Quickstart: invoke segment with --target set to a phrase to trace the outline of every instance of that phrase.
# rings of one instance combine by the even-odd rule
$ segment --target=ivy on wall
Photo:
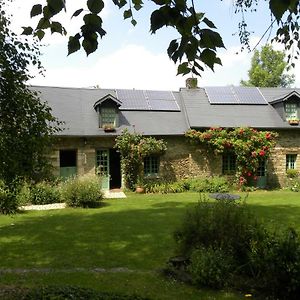
[[[212,150],[217,154],[230,153],[236,155],[237,173],[236,173],[238,184],[241,186],[249,184],[256,180],[256,173],[261,161],[265,161],[269,156],[276,143],[277,133],[268,131],[260,131],[249,127],[244,128],[240,127],[235,129],[229,128],[211,128],[205,131],[190,130],[186,132],[185,136],[192,141],[201,145],[205,145],[208,149]]]
[[[124,180],[125,187],[130,189],[134,189],[135,185],[142,179],[143,175],[143,161],[146,156],[158,156],[163,154],[167,149],[166,143],[162,140],[159,140],[152,137],[146,137],[142,135],[136,133],[132,134],[125,129],[122,134],[117,137],[115,147],[120,154],[121,158],[121,167]]]

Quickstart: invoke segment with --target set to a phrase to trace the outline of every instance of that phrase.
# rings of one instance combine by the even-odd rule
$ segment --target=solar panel
[[[180,111],[180,109],[176,101],[156,100],[149,100],[149,104],[152,110],[167,111]]]
[[[117,97],[122,103],[120,109],[124,109],[143,110],[149,110],[149,106],[147,102],[143,91],[141,90],[117,90]]]
[[[169,91],[152,91],[149,90],[145,91],[146,98],[147,96],[149,100],[159,100],[174,101],[175,99],[173,93]]]
[[[227,86],[229,87],[206,87],[205,89],[210,103],[213,104],[238,104],[237,98],[235,96],[233,92],[231,87]]]
[[[172,92],[168,91],[164,91],[132,90],[116,90],[117,97],[122,103],[120,110],[140,110],[173,111],[180,111],[179,107]]]
[[[237,97],[240,104],[267,104],[267,102],[258,89],[259,88],[253,87],[233,87],[233,89]]]
[[[210,104],[232,104],[251,105],[255,104],[256,105],[267,105],[267,102],[263,96],[260,92],[258,88],[254,87],[239,87],[229,86],[227,87],[207,87],[205,88]]]

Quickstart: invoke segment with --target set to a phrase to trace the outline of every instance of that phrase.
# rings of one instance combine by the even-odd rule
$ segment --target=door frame
[[[98,156],[98,152],[103,151],[105,151],[107,154],[106,158],[107,160],[107,174],[106,178],[102,178],[102,183],[103,181],[104,179],[108,181],[107,182],[105,185],[105,186],[107,185],[107,188],[103,188],[103,184],[102,184],[101,189],[105,190],[109,190],[110,188],[110,166],[109,157],[110,153],[109,152],[109,148],[97,148],[96,151],[96,162],[95,160],[96,173],[97,175],[97,169],[99,166],[98,161],[99,163]]]

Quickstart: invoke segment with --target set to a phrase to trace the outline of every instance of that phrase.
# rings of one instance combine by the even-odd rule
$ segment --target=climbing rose
[[[264,156],[265,155],[265,151],[263,150],[262,149],[259,153],[260,156]]]

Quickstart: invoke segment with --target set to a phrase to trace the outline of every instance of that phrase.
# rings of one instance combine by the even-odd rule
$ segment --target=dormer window
[[[121,101],[109,94],[104,97],[98,100],[94,105],[94,109],[98,112],[99,116],[99,127],[102,128],[107,132],[116,130],[114,129],[118,127],[119,127],[119,108],[121,105]]]
[[[297,103],[291,103],[287,102],[286,104],[285,102],[285,111],[286,119],[287,121],[292,120],[298,119],[298,108]]]
[[[99,119],[100,117],[100,127],[109,126],[117,127],[117,109],[114,107],[101,107],[100,112]]]

